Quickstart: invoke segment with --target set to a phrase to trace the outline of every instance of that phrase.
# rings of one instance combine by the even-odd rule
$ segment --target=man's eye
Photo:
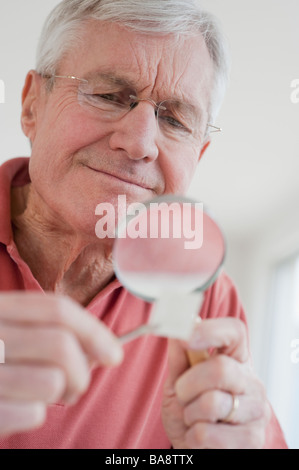
[[[170,116],[159,116],[159,120],[163,122],[169,126],[170,127],[181,131],[188,132],[189,132],[189,129],[187,127],[174,117]]]
[[[102,100],[109,102],[115,103],[122,104],[123,102],[121,98],[118,94],[94,94],[91,96],[95,99]]]

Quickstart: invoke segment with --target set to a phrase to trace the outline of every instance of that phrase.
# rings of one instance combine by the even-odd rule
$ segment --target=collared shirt
[[[163,384],[167,375],[167,339],[151,336],[144,336],[126,344],[124,348],[124,360],[121,365],[115,368],[98,368],[93,370],[90,387],[75,406],[56,404],[49,405],[45,423],[37,429],[16,434],[0,439],[0,448],[7,449],[63,449],[67,448],[88,449],[96,448],[111,449],[161,449],[172,447],[163,428],[161,417],[161,405]],[[29,267],[20,256],[14,242],[10,216],[11,210],[10,191],[12,186],[21,186],[30,182],[28,170],[28,158],[19,158],[8,161],[0,167],[0,291],[44,291],[34,277]],[[91,314],[100,319],[118,336],[148,321],[152,305],[132,295],[122,287],[118,280],[114,280],[95,296],[86,309]],[[239,318],[246,323],[246,319],[234,285],[224,272],[206,293],[200,314],[202,318],[233,316]],[[266,447],[275,448],[282,448],[286,447],[282,432],[273,413],[268,429]]]

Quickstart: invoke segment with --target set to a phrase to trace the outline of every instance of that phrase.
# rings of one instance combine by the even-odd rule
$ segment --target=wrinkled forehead
[[[83,25],[80,37],[80,41],[69,50],[61,64],[60,70],[83,78],[94,79],[104,73],[126,80],[133,85],[138,92],[159,100],[173,97],[190,101],[208,102],[213,78],[213,65],[203,37],[199,34],[194,36],[154,35],[144,34],[127,29],[115,23],[91,20]]]

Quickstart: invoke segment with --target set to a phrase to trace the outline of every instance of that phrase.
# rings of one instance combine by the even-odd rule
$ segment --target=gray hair
[[[93,19],[110,22],[116,22],[132,30],[145,34],[158,34],[191,35],[202,34],[214,65],[214,79],[209,112],[209,122],[213,123],[217,114],[224,96],[228,81],[229,67],[228,50],[226,40],[215,17],[201,9],[196,0],[64,0],[54,8],[48,17],[42,31],[37,51],[37,62],[36,66],[37,72],[43,75],[54,75],[61,60],[66,52],[70,50],[80,39],[80,32],[86,21]]]

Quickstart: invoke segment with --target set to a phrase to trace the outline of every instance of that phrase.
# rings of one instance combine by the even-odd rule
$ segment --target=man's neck
[[[36,279],[44,290],[57,292],[71,297],[82,305],[86,306],[98,292],[104,288],[113,277],[113,268],[111,258],[111,246],[98,241],[84,239],[68,227],[59,224],[50,217],[45,217],[45,211],[41,214],[31,201],[30,192],[30,185],[19,188],[12,188],[12,221],[15,243],[23,260],[27,263]]]

